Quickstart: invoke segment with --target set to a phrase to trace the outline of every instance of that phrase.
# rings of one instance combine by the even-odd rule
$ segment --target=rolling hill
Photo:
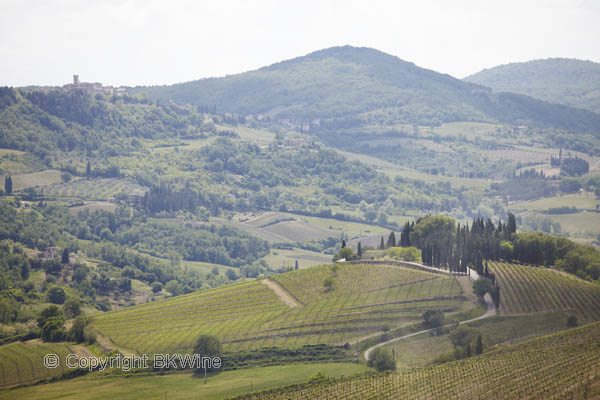
[[[486,121],[557,128],[582,132],[597,131],[600,126],[600,116],[589,112],[548,103],[522,95],[507,93],[493,94],[489,88],[457,79],[450,76],[422,68],[393,56],[373,49],[345,46],[325,49],[249,72],[218,78],[210,78],[168,86],[138,87],[130,90],[135,93],[144,93],[152,99],[164,102],[172,101],[190,103],[223,111],[247,114],[263,114],[276,118],[290,118],[301,122],[321,118],[342,119],[345,125],[366,122],[376,110],[391,116],[400,123],[435,124],[456,121]]]
[[[483,85],[489,87],[498,92],[510,92],[522,94],[546,101],[589,110],[600,114],[600,64],[589,61],[561,58],[551,58],[518,63],[512,63],[483,70],[464,79],[467,82]]]
[[[475,357],[426,368],[415,368],[393,374],[369,375],[357,378],[344,378],[327,381],[319,385],[312,383],[239,396],[238,400],[310,399],[317,398],[340,399],[413,399],[417,398],[438,399],[480,399],[484,398],[503,399],[578,399],[597,398],[600,393],[598,373],[600,322],[587,326],[537,339],[514,346],[510,346]]]
[[[450,313],[460,310],[465,304],[459,284],[450,276],[390,265],[344,265],[323,266],[289,272],[260,281],[256,280],[188,294],[163,301],[158,301],[99,315],[92,324],[99,333],[111,339],[118,347],[141,353],[146,352],[174,351],[187,352],[192,350],[194,341],[199,334],[206,333],[220,337],[226,352],[234,353],[272,347],[291,349],[318,344],[339,345],[390,329],[420,322],[422,311],[433,308],[441,308]],[[323,282],[329,276],[334,282],[331,288],[324,287]]]

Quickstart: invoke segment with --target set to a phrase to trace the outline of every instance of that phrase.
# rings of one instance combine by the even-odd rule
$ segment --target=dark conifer
[[[477,340],[475,350],[475,354],[478,355],[482,354],[483,352],[483,347],[481,334],[479,334]]]
[[[12,182],[12,177],[9,175],[5,177],[5,185],[4,183],[5,193],[7,194],[11,194],[12,192],[13,183]]]
[[[388,248],[392,247],[396,247],[396,241],[394,232],[392,231],[389,236],[388,239],[386,246]]]
[[[61,262],[63,264],[68,264],[69,262],[69,250],[66,248],[64,248],[62,253]]]

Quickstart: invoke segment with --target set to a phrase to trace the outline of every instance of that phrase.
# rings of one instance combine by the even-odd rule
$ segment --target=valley
[[[472,77],[460,80],[370,48],[343,46],[325,49],[248,72],[169,85],[142,86],[92,91],[87,82],[51,87],[0,87],[0,276],[0,398],[199,398],[277,399],[348,398],[593,398],[599,395],[597,338],[600,333],[600,115],[578,95],[561,105],[531,89],[510,92]],[[44,366],[44,355],[91,357],[197,353],[217,354],[224,362],[218,371],[182,367],[94,370]]]

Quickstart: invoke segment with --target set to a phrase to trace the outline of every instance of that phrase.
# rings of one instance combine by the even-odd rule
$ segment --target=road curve
[[[436,327],[416,332],[392,339],[375,345],[369,348],[364,352],[364,356],[366,360],[369,360],[369,356],[371,352],[375,349],[397,341],[405,339],[425,333],[433,331],[438,329],[441,327]],[[489,293],[484,294],[484,300],[488,308],[486,312],[482,315],[476,318],[459,322],[459,324],[464,324],[487,318],[497,314],[497,312],[492,299]],[[455,324],[447,324],[442,327],[450,327]]]

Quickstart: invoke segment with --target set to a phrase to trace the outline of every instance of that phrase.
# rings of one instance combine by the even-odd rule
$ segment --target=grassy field
[[[600,286],[580,279],[572,275],[546,268],[516,265],[502,262],[490,262],[490,267],[495,274],[501,290],[500,313],[505,314],[519,314],[558,310],[568,311],[576,315],[580,321],[596,321],[600,319]]]
[[[240,125],[236,126],[224,125],[215,125],[220,130],[231,130],[235,132],[239,135],[241,139],[245,140],[249,140],[254,142],[258,144],[267,144],[275,140],[275,133],[267,130],[261,129],[255,129],[248,127]]]
[[[98,201],[94,202],[88,202],[82,206],[70,207],[70,211],[77,215],[80,211],[88,210],[91,212],[98,211],[98,210],[110,212],[115,212],[118,207],[118,205],[114,203],[108,202],[103,202]]]
[[[275,268],[286,267],[295,267],[295,261],[298,260],[299,268],[305,268],[331,263],[331,256],[321,253],[295,248],[291,250],[283,249],[271,249],[271,253],[264,258],[268,265]]]
[[[340,221],[335,219],[306,216],[280,212],[265,212],[263,213],[253,213],[237,214],[230,221],[222,218],[213,220],[218,223],[229,224],[245,231],[273,242],[302,242],[323,239],[330,237],[339,237],[343,234],[351,238],[373,234],[389,235],[389,230],[378,226],[346,221]]]
[[[289,307],[274,290],[259,281],[250,281],[203,291],[106,313],[95,318],[93,324],[99,332],[108,337],[118,346],[138,353],[190,351],[197,336],[202,333],[213,334],[221,338],[226,351],[233,352],[274,346],[288,348],[296,348],[306,344],[344,344],[373,333],[419,321],[424,310],[432,308],[442,308],[449,312],[458,310],[465,301],[459,286],[452,277],[395,266],[372,266],[336,264],[337,270],[333,271],[331,266],[316,267],[274,276],[274,280],[285,294],[298,302],[300,307]],[[335,282],[329,291],[323,285],[323,280],[331,276]]]
[[[561,225],[562,231],[568,233],[571,237],[592,238],[597,238],[600,233],[600,213],[592,212],[582,212],[577,214],[547,215],[553,222],[557,222]]]
[[[425,334],[398,341],[394,343],[383,347],[393,352],[396,362],[397,370],[426,366],[439,356],[453,351],[453,347],[449,339],[448,335],[440,335]]]
[[[45,171],[37,172],[26,174],[18,174],[12,176],[13,184],[13,190],[21,190],[28,187],[34,187],[50,185],[55,184],[61,182],[61,172],[57,170],[47,170]]]
[[[326,398],[363,399],[413,399],[417,398],[438,399],[552,399],[574,399],[597,398],[600,394],[599,364],[600,360],[600,323],[590,325],[500,349],[478,356],[432,367],[412,369],[389,375],[369,376],[319,385],[307,385],[281,390],[242,396],[238,399],[303,399]]]
[[[142,195],[145,190],[143,187],[131,182],[125,180],[113,178],[104,178],[102,179],[93,179],[89,180],[83,179],[78,179],[65,183],[56,183],[43,187],[41,190],[45,196],[60,197],[73,197],[92,200],[106,200],[114,197],[120,194],[135,194]]]
[[[357,160],[373,167],[392,178],[399,176],[407,179],[423,181],[427,183],[448,182],[454,187],[481,188],[489,187],[490,181],[486,179],[474,179],[428,174],[403,166],[392,163],[372,156],[338,150],[337,151],[341,154],[351,160]]]
[[[66,399],[89,400],[112,398],[117,399],[187,399],[191,398],[210,399],[221,399],[255,390],[264,390],[308,381],[310,377],[318,372],[331,377],[350,376],[368,371],[367,367],[359,364],[337,363],[323,363],[321,364],[298,364],[228,371],[210,377],[205,385],[202,377],[196,377],[191,372],[147,375],[132,375],[126,376],[94,374],[71,380],[17,389],[0,391],[0,399]]]
[[[41,171],[47,168],[47,165],[35,155],[17,150],[0,148],[0,179],[4,180],[4,175],[9,174],[14,176],[15,175]],[[13,179],[13,184],[15,183]]]
[[[552,208],[567,207],[574,207],[579,210],[584,210],[595,209],[596,205],[600,204],[600,200],[595,199],[594,193],[588,192],[583,193],[560,195],[527,202],[521,202],[510,204],[509,209],[516,211],[546,211]]]

